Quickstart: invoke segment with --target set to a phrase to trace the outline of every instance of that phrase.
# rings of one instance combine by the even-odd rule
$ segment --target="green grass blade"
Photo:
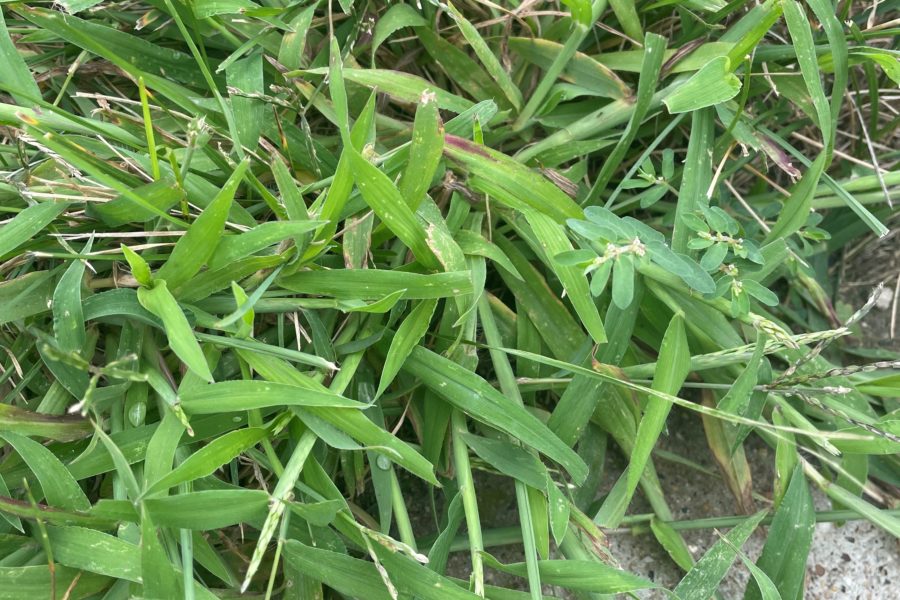
[[[425,232],[413,212],[405,202],[401,193],[388,177],[359,153],[352,151],[349,156],[349,163],[353,171],[353,177],[365,201],[392,232],[411,250],[418,261],[425,267],[432,270],[440,270],[440,264],[426,241]]]
[[[180,484],[204,477],[213,473],[222,466],[234,459],[263,439],[268,433],[265,429],[257,428],[248,428],[230,432],[212,441],[192,455],[168,473],[148,486],[142,495],[151,496],[167,490]]]
[[[41,93],[25,61],[16,48],[9,35],[4,16],[0,13],[0,60],[5,66],[0,76],[0,82],[4,85],[23,92],[26,97],[13,96],[19,104],[25,105],[29,104],[27,97],[41,98]]]
[[[516,111],[521,110],[523,103],[522,93],[512,80],[509,73],[505,70],[500,61],[473,25],[452,4],[448,4],[450,15],[456,23],[468,43],[488,72],[506,96]]]
[[[637,134],[638,129],[650,106],[663,62],[667,40],[661,36],[651,33],[644,39],[644,54],[641,65],[641,70],[635,107],[624,132],[617,142],[610,156],[606,159],[589,192],[583,203],[589,205],[594,203],[604,191]],[[632,10],[634,5],[631,1],[623,3],[630,5]],[[617,4],[613,4],[614,10]]]
[[[35,236],[68,208],[68,204],[64,203],[44,202],[46,203],[35,204],[21,211],[0,229],[0,256],[6,256]]]
[[[301,406],[347,408],[363,408],[363,404],[342,397],[329,391],[321,391],[279,383],[250,380],[227,381],[205,386],[193,388],[180,394],[181,402],[187,412],[193,414],[213,414],[221,412],[233,412],[275,406]]]
[[[428,191],[442,155],[444,134],[437,104],[430,97],[430,92],[426,92],[419,102],[413,126],[411,146],[409,152],[409,160],[398,185],[399,190],[407,206],[414,211],[418,208],[424,195]]]
[[[671,247],[674,252],[686,255],[689,230],[684,222],[684,216],[692,213],[707,204],[705,194],[712,177],[712,167],[708,149],[712,144],[712,116],[711,109],[701,109],[692,114],[690,138],[675,215],[675,222],[672,236]]]
[[[810,550],[815,523],[813,501],[803,472],[799,465],[793,471],[787,489],[775,513],[767,541],[756,565],[765,573],[775,585],[782,598],[796,598],[802,596],[805,585],[806,561]],[[762,597],[759,586],[749,585],[744,596],[746,600],[755,600]]]
[[[69,267],[61,278],[53,293],[53,301],[54,331],[59,348],[63,352],[73,352],[80,353],[85,345],[86,337],[82,303],[82,282],[85,270],[85,262],[81,260],[75,260]],[[83,253],[89,253],[92,244],[90,240],[83,249]]]
[[[165,280],[172,290],[177,290],[186,284],[202,267],[213,254],[224,229],[235,193],[242,180],[248,166],[246,161],[239,164],[221,190],[200,215],[190,226],[184,236],[179,239],[166,262],[157,270],[156,277]]]
[[[587,279],[580,268],[562,265],[555,260],[555,256],[573,249],[562,226],[555,222],[549,217],[529,210],[525,215],[542,249],[546,254],[549,265],[563,284],[564,289],[583,325],[596,344],[606,343],[607,338],[603,323],[590,291]]]
[[[693,598],[710,598],[716,591],[720,582],[736,558],[738,549],[746,542],[766,513],[761,511],[735,527],[712,547],[696,564],[687,574],[673,591],[678,597]]]
[[[403,370],[418,378],[434,392],[475,419],[503,431],[562,465],[577,482],[584,479],[587,468],[581,458],[555,436],[535,417],[501,394],[476,374],[421,347],[415,347],[404,365]]]
[[[606,594],[624,593],[644,589],[651,589],[660,587],[653,582],[616,568],[594,561],[564,560],[545,560],[538,563],[542,580],[549,585],[557,585],[573,590]],[[506,573],[523,576],[525,572],[525,563],[503,564],[485,552],[486,563],[492,567]]]
[[[436,300],[422,300],[409,314],[397,330],[393,338],[385,360],[379,384],[375,394],[375,398],[380,397],[391,383],[414,348],[421,340],[428,329],[437,304]]]
[[[48,449],[39,443],[15,433],[9,432],[1,432],[0,437],[8,443],[19,455],[39,482],[47,503],[55,507],[77,511],[87,511],[90,507],[90,502],[72,475],[57,457]]]
[[[304,293],[331,296],[344,299],[356,299],[375,300],[380,299],[399,290],[404,290],[402,297],[406,299],[428,299],[448,297],[472,293],[472,286],[468,272],[439,273],[426,275],[409,272],[367,269],[358,270],[304,271],[282,278],[281,283],[284,287]]]
[[[166,281],[158,280],[153,283],[153,288],[139,288],[137,294],[140,305],[162,321],[172,351],[196,374],[207,381],[212,381],[212,374],[191,326],[177,302],[168,289]]]

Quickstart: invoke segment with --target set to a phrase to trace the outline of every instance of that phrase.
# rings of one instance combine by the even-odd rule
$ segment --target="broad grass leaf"
[[[686,599],[706,599],[714,595],[721,581],[729,570],[737,555],[737,551],[752,534],[762,519],[766,515],[766,511],[760,511],[733,528],[702,557],[686,575],[673,591],[676,596]]]
[[[89,598],[101,593],[112,583],[110,578],[59,565],[54,567],[52,574],[47,564],[15,567],[0,567],[0,600],[21,600],[21,598],[51,598],[54,589],[69,590],[71,600]]]
[[[349,113],[347,95],[343,72],[343,58],[337,39],[332,35],[330,39],[329,51],[328,84],[334,111],[334,118],[344,143],[347,144],[349,137]]]
[[[400,193],[407,206],[414,211],[418,208],[434,177],[443,154],[444,131],[437,104],[431,97],[431,92],[425,92],[418,105],[414,122],[408,161],[398,185]]]
[[[442,37],[430,28],[422,26],[416,29],[417,38],[429,55],[452,80],[471,97],[492,104],[496,110],[496,101],[504,108],[511,108],[505,95],[496,83],[470,55],[457,45]],[[454,135],[471,136],[472,126],[455,128],[448,125],[447,132]],[[490,122],[490,115],[482,114],[478,120],[482,123]]]
[[[753,497],[753,485],[750,467],[742,444],[735,441],[732,430],[725,421],[711,416],[701,415],[704,430],[710,451],[722,474],[724,481],[734,497],[739,511],[745,514],[751,513],[755,508]],[[703,405],[713,406],[714,397],[711,393],[704,391],[702,398]]]
[[[705,65],[687,81],[666,96],[663,100],[671,114],[695,111],[727,101],[737,95],[741,88],[740,79],[735,76],[729,59],[723,56],[714,59]]]
[[[189,285],[185,285],[179,291],[178,300],[191,305],[208,298],[216,292],[229,289],[233,281],[240,281],[262,270],[271,269],[284,263],[289,259],[289,255],[271,255],[249,256],[217,269],[209,269],[201,271],[190,280]]]
[[[566,65],[562,75],[563,79],[588,89],[604,97],[617,98],[622,98],[630,96],[632,92],[628,85],[617,76],[613,70],[589,56],[577,51]],[[544,69],[549,68],[558,54],[563,51],[564,46],[554,41],[540,38],[533,38],[511,37],[508,41],[510,49],[524,58]]]
[[[35,237],[48,225],[68,208],[68,203],[43,202],[27,207],[0,228],[0,257],[5,257],[22,245]]]
[[[234,412],[276,406],[306,406],[340,408],[363,408],[364,404],[346,398],[327,390],[316,390],[288,384],[254,380],[225,381],[184,391],[180,395],[181,404],[189,414],[215,414],[223,412]]]
[[[798,464],[792,473],[787,489],[778,506],[768,532],[767,540],[756,565],[771,579],[783,599],[802,598],[806,577],[806,564],[812,541],[815,524],[815,507],[802,469]],[[757,584],[749,583],[744,598],[746,600],[766,600]]]
[[[268,430],[261,428],[246,428],[227,433],[220,437],[213,440],[188,457],[168,473],[148,486],[144,492],[144,496],[150,496],[185,482],[192,481],[212,474],[222,466],[230,462],[268,436]]]
[[[373,38],[371,44],[373,57],[378,49],[392,34],[401,29],[408,27],[420,27],[428,25],[426,21],[412,6],[405,4],[395,4],[379,17],[374,30]]]
[[[569,501],[548,475],[546,488],[547,496],[547,504],[549,519],[550,530],[557,545],[561,545],[568,531],[571,510]]]
[[[39,7],[23,7],[17,10],[25,19],[75,45],[91,52],[119,66],[136,77],[143,74],[148,82],[148,87],[170,91],[183,91],[185,101],[189,96],[186,89],[176,84],[159,86],[164,82],[177,82],[203,88],[205,84],[194,61],[188,54],[152,43],[145,39],[99,23]],[[191,101],[187,106],[195,106]]]
[[[172,351],[196,374],[208,382],[213,380],[209,367],[191,326],[177,302],[168,289],[166,281],[158,280],[153,283],[153,288],[140,287],[137,292],[137,297],[141,306],[161,320]]]
[[[710,109],[701,109],[693,112],[691,119],[691,130],[676,210],[674,227],[671,242],[671,250],[677,254],[688,254],[687,244],[691,229],[685,221],[685,216],[693,213],[709,203],[705,196],[712,178],[711,158],[708,151],[714,140],[712,112]]]
[[[807,475],[813,478],[831,500],[855,512],[895,537],[900,537],[900,519],[893,515],[874,506],[837,483],[827,480],[804,462],[805,471]]]
[[[359,153],[351,151],[349,155],[349,163],[352,169],[354,179],[365,201],[385,224],[413,253],[418,261],[425,267],[432,270],[440,270],[441,266],[427,242],[423,226],[404,200],[402,194],[388,177]]]
[[[480,458],[502,473],[539,490],[546,489],[549,476],[547,470],[538,457],[519,446],[507,441],[478,436],[470,433],[464,433],[460,435],[467,446],[473,450]]]
[[[0,326],[5,324],[49,311],[52,305],[52,296],[54,289],[52,271],[33,271],[7,281],[0,282]]]
[[[738,556],[751,573],[755,584],[761,593],[761,600],[782,600],[782,597],[774,583],[765,572],[761,569],[743,552],[738,552]]]
[[[670,403],[662,399],[651,395],[647,400],[646,408],[639,424],[627,470],[619,480],[605,502],[598,517],[606,526],[615,527],[620,522],[649,461],[653,449],[663,428],[671,407]],[[683,314],[676,314],[670,322],[660,345],[659,360],[651,389],[672,396],[677,394],[690,370],[690,352],[685,331]]]
[[[686,572],[690,570],[694,564],[694,560],[687,548],[686,544],[677,531],[670,525],[654,516],[651,520],[650,525],[652,533],[656,539],[669,555],[682,570]]]
[[[508,434],[522,443],[537,450],[564,467],[575,481],[582,481],[588,472],[584,461],[548,429],[545,425],[519,405],[499,392],[479,376],[466,368],[421,347],[415,347],[402,368],[423,382],[425,386],[473,418]]]
[[[559,188],[541,175],[529,169],[521,163],[501,153],[459,137],[447,134],[445,138],[444,152],[447,157],[461,166],[485,185],[490,185],[491,191],[499,201],[516,210],[531,209],[544,213],[558,222],[562,222],[569,218],[583,218],[582,209]]]
[[[121,195],[108,202],[98,203],[88,203],[86,207],[86,213],[110,227],[118,227],[130,223],[142,223],[150,220],[158,216],[158,211],[167,211],[184,198],[184,191],[177,186],[174,180],[165,177],[159,180],[145,184],[134,189],[134,193],[144,199],[150,206],[154,207],[156,211],[149,210],[133,201],[129,196]]]
[[[191,540],[190,544],[193,558],[197,563],[216,577],[228,587],[235,588],[239,586],[239,582],[231,566],[225,560],[225,559],[207,539],[201,532],[195,531],[191,531]]]
[[[104,431],[99,426],[95,425],[95,432],[111,458],[118,476],[127,494],[132,501],[137,501],[140,495],[140,487],[135,477],[134,473],[131,469],[127,460],[121,451]]]
[[[143,594],[148,597],[163,598],[172,598],[181,596],[184,592],[181,582],[169,557],[159,537],[162,531],[156,527],[146,507],[142,505],[140,509],[140,561],[143,584]]]
[[[18,104],[27,106],[31,104],[31,99],[40,99],[42,95],[25,61],[10,38],[4,16],[0,13],[0,62],[5,65],[0,74],[0,84],[13,91],[13,96]]]
[[[289,23],[291,30],[284,33],[277,55],[278,62],[288,69],[297,69],[302,66],[309,32],[317,5],[311,4],[297,13]]]
[[[54,526],[47,529],[48,536],[53,549],[54,560],[66,566],[93,573],[140,583],[142,581],[141,574],[140,547],[119,538],[93,529],[79,527],[62,527]]]
[[[239,260],[289,238],[298,238],[322,225],[322,221],[302,220],[292,220],[290,221],[277,221],[265,222],[250,230],[236,235],[228,235],[220,238],[214,252],[208,262],[209,269],[218,269],[226,267]]]
[[[597,561],[579,560],[546,560],[537,562],[542,582],[551,585],[556,585],[573,590],[607,594],[624,593],[637,590],[658,588],[660,586],[651,581]],[[488,553],[483,553],[486,564],[494,569],[522,577],[526,572],[526,563],[503,564]]]
[[[729,50],[727,55],[731,62],[732,66],[736,66],[749,54],[758,49],[758,44],[768,33],[771,28],[778,20],[782,12],[782,5],[777,2],[764,2],[753,7],[721,36],[720,41],[734,44]]]
[[[506,236],[496,235],[493,240],[514,265],[520,277],[516,277],[502,268],[498,270],[506,286],[511,290],[553,355],[562,360],[571,359],[576,349],[587,339],[579,324],[574,319],[565,305],[549,286],[543,276],[519,249]]]
[[[295,408],[300,419],[307,412],[329,423],[361,443],[365,446],[376,449],[407,470],[432,484],[437,484],[434,474],[433,465],[414,449],[383,428],[378,426],[359,410],[343,408],[321,408],[307,406],[302,408]],[[320,394],[335,394],[314,380],[303,375],[287,363],[277,358],[243,350],[238,352],[264,379],[284,385],[307,389]]]
[[[24,533],[24,529],[20,517],[8,510],[3,510],[4,507],[0,509],[0,517],[19,532]],[[10,504],[16,503],[16,501],[12,499],[12,495],[3,478],[0,474],[0,497],[8,499]],[[5,501],[0,501],[0,506],[8,503]]]
[[[633,39],[645,43],[646,49],[646,40],[636,7],[637,2],[634,0],[611,0],[610,5],[624,32]],[[589,21],[586,25],[590,25]]]
[[[743,414],[750,401],[750,397],[757,383],[759,370],[765,351],[767,341],[764,334],[759,334],[753,353],[746,366],[727,393],[719,400],[717,408],[737,414]]]
[[[78,481],[114,470],[114,464],[109,454],[103,446],[98,443],[84,450],[63,446],[57,446],[53,448],[58,452],[61,460],[69,461],[67,467],[73,477]],[[147,425],[110,434],[111,438],[130,464],[146,459],[147,445],[157,428],[156,424]],[[195,418],[191,424],[194,431],[194,441],[201,441],[247,425],[246,415],[222,414],[218,415]],[[9,480],[19,480],[23,477],[27,477],[29,472],[27,466],[18,466],[4,474]],[[192,438],[185,436],[180,442],[185,443]],[[264,416],[273,412],[262,410]]]
[[[712,41],[700,45],[691,53],[674,63],[671,69],[671,73],[680,73],[697,71],[714,58],[727,55],[734,46],[734,42]],[[639,73],[641,69],[644,50],[621,50],[623,51],[607,52],[594,56],[595,60],[614,71]],[[670,61],[677,52],[674,48],[666,51],[665,59]]]
[[[522,281],[523,279],[507,256],[494,244],[479,234],[473,231],[463,229],[455,234],[455,238],[461,250],[467,255],[472,255],[479,256],[490,259],[510,273],[513,276]]]
[[[382,368],[381,376],[375,398],[380,397],[394,379],[414,347],[419,343],[427,331],[436,307],[437,300],[421,300],[399,326],[393,338]]]
[[[0,432],[0,437],[8,443],[19,455],[40,484],[42,491],[47,503],[53,507],[77,511],[86,511],[90,509],[91,505],[87,497],[80,487],[70,471],[66,467],[49,449],[35,441],[12,432]]]
[[[53,299],[53,325],[56,341],[61,351],[80,353],[85,345],[86,336],[82,302],[82,281],[85,269],[85,260],[74,260],[68,267],[54,290]],[[83,248],[82,253],[87,254],[90,250],[93,242],[89,241]]]
[[[170,473],[172,469],[176,451],[184,436],[186,429],[173,411],[166,411],[154,429],[147,445],[143,468],[143,490],[147,489],[149,485]]]
[[[185,226],[184,222],[149,202],[135,191],[141,180],[130,174],[112,167],[98,156],[89,151],[82,145],[72,140],[69,136],[48,132],[38,128],[28,125],[24,128],[32,136],[40,139],[40,143],[58,155],[67,163],[74,166],[100,183],[114,190],[135,204],[163,219],[180,226]]]
[[[370,97],[350,130],[350,145],[344,145],[331,183],[318,211],[318,218],[326,222],[315,236],[316,241],[329,242],[337,230],[337,226],[346,205],[351,196],[354,184],[354,178],[351,163],[351,154],[362,150],[369,141],[374,132],[375,108],[376,97],[374,93]],[[304,254],[304,259],[309,259],[321,252],[321,248],[310,247]]]
[[[823,88],[810,24],[801,4],[793,0],[786,0],[782,5],[784,16],[795,50],[802,77],[813,103],[825,144],[826,165],[829,161],[833,147],[837,115],[833,115]],[[846,45],[844,41],[841,48],[832,46],[845,63],[846,61]],[[817,16],[824,16],[833,11],[821,11],[822,5],[818,4]],[[829,42],[836,38],[828,31],[831,26],[825,30],[829,35]],[[842,95],[844,90],[838,88],[838,93]],[[817,5],[810,3],[815,9]],[[839,39],[844,40],[842,34]]]
[[[392,596],[373,563],[353,558],[346,555],[307,546],[295,540],[288,540],[284,546],[285,560],[293,563],[303,572],[345,595],[377,600],[391,600]],[[379,552],[376,544],[375,549],[383,563],[392,582],[405,592],[414,594],[424,600],[473,600],[478,597],[423,566],[384,549],[384,553]]]
[[[261,490],[241,489],[199,490],[198,491],[166,497],[143,499],[143,505],[155,523],[161,527],[169,527],[204,531],[223,528],[242,523],[253,523],[261,525],[267,511],[270,499],[269,494]],[[216,510],[209,509],[216,506]]]
[[[609,397],[604,391],[605,383],[579,373],[575,375],[561,396],[547,423],[549,428],[570,446],[574,446],[584,433],[592,417],[597,414],[597,407],[605,397],[616,398],[615,390]],[[593,363],[593,369],[600,369],[610,373],[618,373],[616,368],[602,365],[616,365],[621,362],[629,345],[643,297],[643,286],[639,286],[631,303],[624,311],[611,302],[606,314],[606,320],[610,325],[609,342],[603,346],[596,358],[600,365]],[[610,410],[611,406],[619,409],[633,405],[628,401],[617,400],[611,403],[604,403],[607,408],[602,411],[605,415],[619,411]],[[629,414],[626,423],[632,426],[628,443],[636,432],[635,419]],[[625,430],[619,427],[612,428],[614,436],[624,434]]]
[[[156,273],[157,278],[165,280],[173,292],[184,286],[196,275],[213,254],[224,229],[235,193],[243,178],[249,163],[245,161],[240,163],[230,175],[224,186],[201,214],[190,226],[184,236],[179,239],[165,263]]]
[[[457,296],[472,293],[472,283],[468,272],[457,272],[425,274],[377,269],[304,271],[280,278],[280,282],[283,287],[307,294],[331,296],[342,299],[355,300],[378,300],[403,289],[402,298],[407,299],[431,299]]]
[[[441,574],[445,572],[451,549],[451,545],[458,530],[464,521],[464,509],[462,503],[462,496],[457,492],[448,503],[447,514],[447,521],[445,527],[441,530],[428,552],[428,567]]]
[[[644,38],[644,49],[635,107],[624,132],[603,164],[586,199],[586,203],[592,203],[604,191],[634,140],[641,124],[652,102],[664,58],[667,41],[664,37],[651,33]],[[613,2],[613,9],[619,14],[617,7],[631,6],[629,13],[634,13],[634,3],[629,0]],[[636,31],[641,32],[639,23]]]
[[[603,323],[589,290],[589,285],[582,268],[564,265],[552,259],[562,253],[572,251],[572,246],[566,235],[564,227],[548,216],[538,212],[529,210],[525,214],[535,236],[547,258],[547,263],[562,283],[566,293],[580,319],[582,324],[597,344],[605,343],[607,339]]]
[[[261,96],[266,92],[263,75],[263,58],[261,53],[253,52],[248,57],[234,61],[226,70],[226,82],[229,88],[230,100],[239,137],[239,143],[251,151],[258,147],[260,134],[263,128],[263,122],[266,112],[266,106],[260,99],[248,96]]]
[[[850,64],[859,64],[868,61],[878,65],[891,80],[895,85],[900,85],[900,66],[895,55],[890,50],[872,47],[868,47],[860,48],[856,47],[848,49],[848,59]],[[818,58],[820,67],[825,71],[835,72],[836,67],[832,57],[828,55],[824,55]]]
[[[424,92],[431,90],[435,93],[437,104],[442,109],[457,113],[461,113],[473,107],[474,103],[459,96],[436,87],[430,82],[418,76],[398,71],[383,69],[371,69],[343,68],[343,79],[377,90],[402,103],[411,104],[417,103]],[[310,74],[319,75],[325,74],[325,69],[318,68],[285,73],[286,78]]]
[[[199,19],[204,19],[224,14],[242,14],[246,11],[259,7],[259,5],[249,0],[197,0],[191,4],[191,9],[195,17]]]
[[[137,322],[161,328],[161,323],[157,317],[142,307],[138,300],[136,290],[128,288],[119,288],[89,296],[83,300],[83,313],[86,322],[117,316],[125,316]]]
[[[290,509],[293,513],[299,516],[310,524],[321,527],[325,527],[334,521],[338,513],[345,505],[344,503],[336,500],[328,500],[320,502],[312,503],[290,502]]]
[[[588,0],[563,0],[562,3],[568,7],[570,11],[571,17],[576,23],[589,28],[594,18],[593,15],[592,3]]]
[[[504,93],[516,111],[520,111],[523,103],[522,93],[512,80],[511,76],[503,66],[493,50],[487,44],[476,27],[465,18],[462,13],[451,4],[449,4],[449,13],[459,28],[471,48],[499,87]]]
[[[208,342],[221,346],[239,349],[243,349],[258,353],[281,358],[289,361],[308,365],[325,370],[332,371],[337,370],[337,365],[320,356],[295,350],[277,345],[264,343],[253,339],[244,339],[200,333],[195,333],[196,337],[201,341]]]

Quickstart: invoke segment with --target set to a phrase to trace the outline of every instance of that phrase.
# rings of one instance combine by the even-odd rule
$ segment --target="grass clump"
[[[818,0],[527,3],[162,1],[124,3],[66,0],[59,3],[3,3],[0,24],[0,326],[0,435],[5,449],[0,467],[0,597],[105,598],[423,598],[538,598],[551,586],[585,599],[660,587],[620,568],[604,547],[608,530],[645,524],[685,575],[673,592],[681,598],[709,598],[738,557],[751,571],[746,598],[800,597],[815,522],[865,518],[897,537],[898,464],[896,351],[847,344],[868,309],[838,304],[833,266],[847,247],[888,234],[900,178],[896,165],[897,32],[890,2],[867,6]],[[711,453],[735,499],[735,515],[688,525],[672,517],[653,457],[673,405],[702,416]],[[498,474],[518,507],[518,527],[495,531],[481,514],[492,491],[479,484],[478,471]],[[744,446],[751,441],[774,449],[772,494],[755,493]],[[702,556],[692,555],[680,533],[693,526],[732,528]],[[764,522],[769,538],[755,563],[739,549]],[[489,552],[498,540],[519,546],[522,563],[501,562]],[[604,472],[607,445],[628,460],[622,475]],[[518,590],[487,585],[486,571],[518,576]],[[467,581],[448,571],[449,555],[468,552]],[[834,511],[814,510],[810,481],[831,499]],[[628,514],[637,495],[649,501],[653,515]]]

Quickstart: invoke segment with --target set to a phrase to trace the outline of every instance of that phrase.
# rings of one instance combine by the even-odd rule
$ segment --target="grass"
[[[711,597],[738,558],[752,574],[745,598],[801,598],[814,524],[862,518],[900,537],[897,350],[860,343],[859,324],[871,307],[841,304],[836,266],[846,250],[889,234],[898,197],[896,87],[900,80],[895,3],[690,0],[682,2],[436,3],[162,0],[132,3],[65,0],[58,3],[3,3],[0,24],[0,402],[0,598],[298,598],[539,599],[562,587],[579,599],[643,593],[660,585],[621,569],[604,548],[605,535],[629,529],[654,536],[685,576],[670,593],[687,600]],[[675,520],[659,480],[673,456],[657,448],[673,406],[703,419],[710,453],[735,499],[735,514],[690,521]],[[497,492],[482,485],[479,470],[498,475],[517,506],[518,525],[496,529],[483,514]],[[744,447],[749,442],[772,447],[774,482],[754,488]],[[731,529],[700,557],[690,552],[681,532],[711,527]],[[769,538],[755,563],[739,549],[764,524]],[[490,553],[497,544],[517,545],[523,562],[504,564]],[[604,471],[607,446],[628,461],[620,477]],[[518,577],[517,589],[489,586],[491,570]],[[447,566],[456,551],[468,555],[467,581]],[[814,509],[813,485],[831,499],[831,510]],[[635,512],[635,497],[643,496],[653,513]]]

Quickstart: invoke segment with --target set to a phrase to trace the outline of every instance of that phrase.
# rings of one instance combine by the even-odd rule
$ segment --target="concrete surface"
[[[807,590],[805,598],[820,600],[892,600],[900,597],[900,543],[892,536],[866,521],[853,521],[842,524],[824,523],[817,525],[807,566]],[[677,519],[689,519],[736,514],[735,501],[720,480],[679,464],[657,459],[656,463],[667,499]],[[613,534],[609,536],[611,551],[623,568],[652,579],[671,589],[683,575],[650,535]],[[662,441],[662,448],[679,454],[715,471],[698,417],[676,409],[668,421],[671,434]],[[747,445],[748,460],[753,470],[754,491],[767,497],[771,496],[773,454],[765,445],[751,437]],[[737,560],[720,587],[721,596],[728,599],[741,599],[750,574]],[[685,531],[685,537],[695,558],[699,558],[719,538],[714,531]],[[762,549],[766,538],[758,532],[741,549],[755,561]],[[811,487],[818,510],[830,510],[830,503],[817,488]],[[667,598],[662,593],[646,593],[643,598]]]

